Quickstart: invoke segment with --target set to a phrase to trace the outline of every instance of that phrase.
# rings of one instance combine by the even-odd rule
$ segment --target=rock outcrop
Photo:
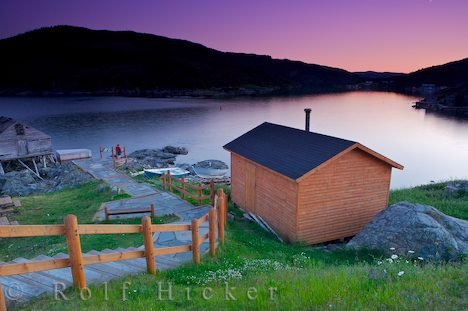
[[[219,160],[215,160],[214,159],[210,160],[206,160],[198,162],[193,166],[203,168],[220,169],[227,169],[229,168],[227,164],[224,162]]]
[[[76,186],[88,182],[94,178],[71,162],[67,162],[62,164],[51,164],[46,168],[40,168],[39,171],[43,180],[39,179],[27,170],[15,171],[10,171],[4,175],[0,175],[0,194],[4,194],[14,196],[24,196],[36,193],[42,193],[58,191],[64,188]]]
[[[184,147],[167,146],[161,149],[143,149],[135,151],[128,155],[129,159],[128,170],[139,170],[151,168],[160,168],[167,167],[170,165],[174,165],[178,155],[184,155],[188,154],[188,150]]]
[[[445,188],[445,192],[448,193],[452,194],[455,193],[462,193],[460,192],[468,193],[468,181],[452,181],[454,182],[449,182]]]
[[[405,202],[400,202],[389,207],[381,212],[368,224],[348,243],[347,247],[353,249],[365,248],[372,249],[379,249],[383,251],[388,255],[393,254],[408,255],[410,253],[428,260],[455,260],[462,254],[468,254],[468,221],[447,216],[436,209],[430,206]]]

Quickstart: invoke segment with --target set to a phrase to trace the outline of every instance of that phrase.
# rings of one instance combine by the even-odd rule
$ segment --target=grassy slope
[[[59,192],[27,197],[21,199],[22,206],[16,214],[9,216],[10,220],[17,220],[21,225],[32,224],[63,224],[63,216],[70,214],[76,214],[79,223],[92,223],[92,219],[101,204],[108,201],[130,197],[126,194],[117,195],[107,188],[99,190],[100,182],[91,182],[77,188],[66,189]],[[7,261],[19,257],[32,258],[41,254],[53,255],[62,252],[67,252],[65,237],[59,236],[52,236],[48,237],[0,239],[0,260]],[[142,234],[122,234],[120,235],[87,235],[81,237],[83,252],[108,248],[139,246],[143,244]],[[160,223],[174,220],[174,217],[154,218],[153,223]],[[112,221],[112,223],[140,223],[139,219],[120,221]]]
[[[392,309],[422,309],[459,310],[468,308],[465,298],[468,285],[467,267],[465,262],[453,264],[430,264],[413,257],[389,263],[384,260],[382,264],[377,264],[382,258],[376,253],[343,251],[329,252],[321,248],[298,245],[283,245],[254,225],[236,217],[235,221],[228,224],[226,245],[219,248],[216,258],[203,258],[201,266],[197,267],[191,264],[172,271],[161,273],[156,276],[146,275],[130,277],[108,284],[109,301],[104,300],[104,287],[91,287],[93,295],[89,301],[82,301],[74,290],[67,291],[69,301],[58,302],[47,296],[23,308],[30,310],[60,310],[85,308],[89,310],[146,310],[253,309],[257,310],[274,309],[354,309],[359,310]],[[466,215],[468,206],[462,204],[463,197],[449,197],[444,194],[440,185],[431,185],[408,190],[392,191],[391,201],[403,200],[425,203],[433,203],[446,213]],[[163,282],[163,288],[167,290],[168,282],[172,282],[174,299],[170,301],[163,295],[164,300],[158,300],[157,291],[158,282]],[[236,301],[225,301],[224,280],[229,282]],[[247,299],[247,292],[250,287],[257,287],[259,297],[254,300]],[[207,300],[202,298],[202,292],[207,286],[213,289],[213,297]],[[132,282],[125,294],[128,300],[122,302],[122,285],[124,281]],[[276,288],[273,301],[269,299],[269,287]],[[188,285],[191,289],[191,300],[187,301],[185,289]],[[231,210],[239,216],[239,211],[230,206]],[[403,276],[398,276],[399,271],[404,271]]]
[[[433,183],[435,184],[424,185],[413,188],[391,191],[389,203],[393,204],[400,201],[408,201],[412,203],[418,203],[432,206],[444,213],[451,216],[463,219],[468,220],[468,191],[460,191],[457,193],[450,194],[445,192],[446,183]]]

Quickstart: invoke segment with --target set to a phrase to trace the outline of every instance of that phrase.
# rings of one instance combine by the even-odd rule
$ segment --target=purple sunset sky
[[[289,0],[249,0],[200,0],[196,1],[168,0],[163,1],[157,0],[127,1],[121,0],[0,0],[0,38],[5,38],[40,27],[62,24],[88,27],[94,29],[131,30],[190,40],[223,51],[244,52],[270,55],[276,58],[285,58],[343,68],[352,71],[366,70],[407,72],[468,57],[468,0]]]

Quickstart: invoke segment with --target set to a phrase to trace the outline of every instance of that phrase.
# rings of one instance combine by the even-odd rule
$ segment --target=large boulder
[[[468,221],[455,218],[445,215],[433,207],[425,205],[408,203],[409,202],[400,202],[389,207],[381,212],[356,235],[347,245],[348,248],[355,249],[364,248],[381,250],[388,255],[395,254],[406,255],[410,254],[430,260],[454,260],[461,254],[468,254]]]
[[[222,169],[226,169],[230,168],[228,166],[225,162],[219,160],[215,160],[214,159],[210,160],[206,160],[198,162],[193,166],[203,168]]]
[[[445,190],[446,193],[454,194],[458,193],[456,194],[468,193],[468,181],[452,181],[454,182],[450,182],[446,185]]]
[[[175,159],[175,154],[165,152],[159,149],[143,149],[135,151],[129,155],[130,158],[134,158],[138,160],[147,159],[145,158],[162,159]]]
[[[187,155],[188,153],[188,149],[184,147],[181,147],[171,146],[170,145],[165,147],[161,150],[164,152],[177,155]]]
[[[163,149],[143,149],[135,151],[128,155],[129,159],[129,162],[126,168],[131,171],[139,171],[143,169],[168,167],[174,164],[176,160],[177,154],[186,154],[186,149],[182,147],[175,147],[167,146]],[[166,152],[168,151],[172,151],[176,153]]]

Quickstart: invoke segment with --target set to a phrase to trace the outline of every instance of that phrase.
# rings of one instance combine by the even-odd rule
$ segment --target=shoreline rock
[[[165,146],[164,148],[158,149],[143,149],[137,150],[128,155],[129,161],[127,166],[127,170],[132,171],[141,171],[142,169],[157,168],[163,168],[168,167],[171,165],[175,165],[175,162],[178,155],[188,155],[188,149],[184,147],[174,146]]]
[[[39,169],[40,174],[44,181],[40,180],[27,170],[18,170],[10,171],[5,174],[0,176],[0,194],[15,196],[25,196],[40,193],[46,193],[58,191],[63,189],[80,185],[88,182],[94,179],[91,175],[81,170],[81,169],[71,162],[67,162],[62,164],[48,164],[48,167]]]
[[[457,260],[460,255],[464,254],[468,254],[468,221],[445,215],[433,207],[420,204],[414,204],[406,202],[400,202],[389,207],[381,212],[356,235],[347,245],[348,248],[355,249],[365,248],[381,250],[387,255],[397,254],[408,257],[409,254],[429,260]]]

